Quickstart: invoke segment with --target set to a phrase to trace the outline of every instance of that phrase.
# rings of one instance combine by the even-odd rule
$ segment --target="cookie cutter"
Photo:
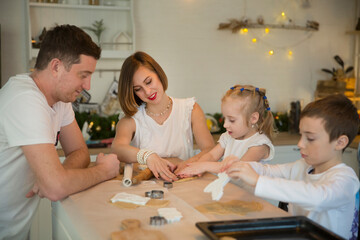
[[[158,226],[163,225],[167,223],[167,221],[164,217],[160,216],[154,216],[150,217],[150,225],[153,225]]]
[[[164,195],[164,192],[161,190],[151,190],[153,191],[149,191],[145,192],[145,197],[150,197],[152,199],[163,199]]]
[[[170,188],[174,187],[173,186],[173,183],[172,182],[164,181],[163,184],[164,187],[169,189]]]

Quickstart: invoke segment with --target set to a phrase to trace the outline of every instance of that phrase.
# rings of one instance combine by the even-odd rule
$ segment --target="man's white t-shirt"
[[[32,218],[37,208],[39,201],[39,197],[25,198],[26,194],[32,189],[35,181],[35,176],[23,153],[21,146],[46,143],[56,144],[58,139],[58,134],[62,126],[66,126],[74,121],[74,113],[72,109],[71,103],[58,102],[51,107],[48,104],[46,98],[29,75],[18,75],[9,79],[9,80],[0,91],[0,197],[0,239],[27,239],[30,227]]]

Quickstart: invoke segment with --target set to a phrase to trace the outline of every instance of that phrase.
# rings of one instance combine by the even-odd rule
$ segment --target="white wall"
[[[162,65],[169,79],[169,95],[176,97],[186,97],[195,96],[205,112],[210,113],[219,112],[221,95],[231,86],[238,83],[267,88],[271,110],[287,111],[291,100],[300,99],[306,104],[313,99],[317,80],[329,78],[319,69],[324,68],[338,67],[332,57],[337,54],[341,56],[347,66],[354,64],[354,36],[344,34],[349,30],[354,30],[356,25],[355,0],[309,0],[311,8],[302,8],[302,4],[305,0],[200,0],[134,0],[134,10],[136,34],[136,49],[148,52]],[[25,50],[27,42],[25,35],[26,30],[23,24],[25,22],[23,5],[26,0],[0,0],[0,22],[2,26],[2,43],[3,81],[13,74],[26,71]],[[320,23],[320,30],[309,34],[304,31],[271,29],[269,35],[264,35],[262,30],[249,29],[248,35],[233,34],[228,30],[217,31],[218,24],[226,22],[231,18],[240,19],[244,14],[253,21],[261,14],[266,23],[276,23],[282,10],[297,24],[304,26],[307,20],[314,20]],[[101,102],[114,77],[114,73],[95,73],[92,82],[92,101]],[[113,63],[102,61],[97,66],[121,67],[121,62]],[[286,49],[292,45],[293,56],[289,59]],[[252,36],[258,36],[260,40],[255,44],[251,43]],[[271,57],[267,53],[271,47],[276,53]]]
[[[347,65],[353,64],[353,36],[345,35],[345,30],[355,30],[355,0],[310,0],[311,8],[301,8],[301,0],[292,1],[286,0],[177,0],[135,0],[136,32],[137,49],[145,51],[152,55],[163,67],[169,79],[169,94],[178,97],[186,97],[195,96],[205,112],[213,113],[220,111],[220,99],[224,92],[233,85],[238,83],[251,84],[268,89],[268,99],[273,110],[288,110],[290,100],[301,99],[306,103],[313,99],[317,80],[329,77],[319,69],[336,66],[333,56],[337,54],[341,56]],[[293,30],[270,30],[270,35],[262,37],[263,30],[250,29],[247,35],[232,34],[230,30],[217,30],[218,24],[226,22],[231,18],[239,19],[243,16],[245,6],[247,17],[255,22],[258,16],[262,15],[266,23],[275,23],[282,10],[298,25],[305,25],[307,20],[315,20],[320,23],[320,31],[314,32],[308,40],[300,41],[310,35],[306,32]],[[269,46],[278,46],[286,48],[300,42],[302,43],[292,49],[294,55],[290,60],[285,51],[278,47],[274,47],[275,53],[271,58],[267,53]],[[265,42],[250,43],[253,35],[259,36]]]
[[[0,13],[1,35],[1,81],[0,86],[4,85],[8,78],[17,73],[28,72],[27,67],[28,51],[27,53],[28,42],[26,38],[26,32],[28,31],[25,23],[27,22],[25,2],[27,0],[0,0]]]

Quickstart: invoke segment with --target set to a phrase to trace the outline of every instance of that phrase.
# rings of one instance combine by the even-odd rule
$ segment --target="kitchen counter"
[[[121,230],[121,221],[125,219],[134,218],[140,220],[142,229],[161,231],[169,240],[174,239],[192,239],[203,240],[207,239],[195,226],[195,222],[210,221],[217,221],[241,219],[284,217],[289,216],[288,213],[272,205],[266,201],[257,197],[232,183],[228,183],[224,189],[224,194],[220,202],[226,202],[231,200],[254,201],[262,203],[263,209],[258,211],[249,212],[243,215],[218,215],[210,213],[202,213],[196,210],[195,207],[204,204],[213,202],[211,199],[211,194],[202,192],[205,186],[217,177],[209,173],[198,179],[173,184],[173,188],[167,189],[162,187],[162,181],[157,180],[153,181],[146,181],[136,186],[124,187],[121,181],[117,180],[110,180],[97,185],[85,191],[72,195],[65,199],[52,204],[53,212],[53,239],[110,239],[112,232]],[[157,208],[144,206],[134,209],[124,209],[113,205],[109,202],[110,198],[117,193],[125,191],[128,193],[144,196],[144,192],[153,190],[164,190],[164,200],[170,200],[168,207],[176,208],[184,216],[180,221],[160,226],[153,226],[149,224],[151,216],[157,215]]]
[[[281,132],[274,138],[273,142],[274,146],[296,145],[297,145],[298,142],[300,138],[300,134],[292,134],[285,132]],[[89,151],[90,155],[96,155],[101,152],[106,154],[111,152],[111,148],[89,148]],[[360,135],[357,135],[357,136],[354,140],[350,145],[350,149],[351,148],[357,149],[360,141]],[[213,137],[216,144],[220,136],[220,134],[214,134],[212,135]],[[64,156],[64,152],[60,149],[56,150],[58,151],[59,156]],[[194,149],[198,148],[195,142],[194,145]]]

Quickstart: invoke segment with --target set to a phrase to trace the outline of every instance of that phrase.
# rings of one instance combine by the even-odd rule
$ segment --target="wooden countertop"
[[[195,227],[196,222],[267,218],[284,217],[290,216],[288,213],[272,205],[268,202],[252,194],[230,182],[224,188],[224,194],[219,202],[227,202],[233,200],[240,200],[246,202],[250,202],[254,201],[262,205],[262,210],[245,212],[243,215],[229,214],[202,213],[195,208],[204,204],[212,203],[211,194],[203,192],[203,189],[212,181],[217,177],[211,174],[204,174],[204,176],[198,179],[185,182],[173,183],[173,187],[169,189],[163,187],[162,181],[157,180],[145,182],[141,184],[128,187],[124,187],[121,181],[115,180],[106,181],[84,191],[71,195],[67,198],[61,201],[54,202],[53,207],[53,215],[56,216],[53,220],[53,233],[56,239],[63,239],[58,235],[62,230],[73,239],[86,239],[90,240],[105,239],[109,239],[112,232],[121,230],[121,221],[125,219],[130,219],[137,218],[141,223],[142,229],[151,230],[156,230],[162,232],[168,240],[186,239],[189,240],[205,240],[208,238]],[[178,222],[166,224],[162,226],[150,226],[149,221],[151,216],[158,215],[156,207],[141,206],[135,209],[120,208],[109,203],[109,199],[117,193],[122,192],[144,196],[145,192],[150,191],[155,189],[164,191],[164,200],[169,201],[167,206],[163,206],[174,208],[182,214],[182,219]]]
[[[285,132],[280,132],[273,140],[274,147],[275,146],[298,145],[297,144],[300,138],[300,134],[292,134]],[[90,155],[96,155],[101,152],[106,154],[111,152],[111,148],[89,148],[89,151]],[[357,135],[357,136],[354,140],[350,145],[350,149],[351,148],[357,149],[359,145],[360,139],[360,135]],[[221,134],[213,134],[213,137],[216,144]],[[60,149],[56,150],[58,151],[59,156],[64,156],[64,152]],[[196,143],[194,143],[194,149],[198,148],[197,147]]]

